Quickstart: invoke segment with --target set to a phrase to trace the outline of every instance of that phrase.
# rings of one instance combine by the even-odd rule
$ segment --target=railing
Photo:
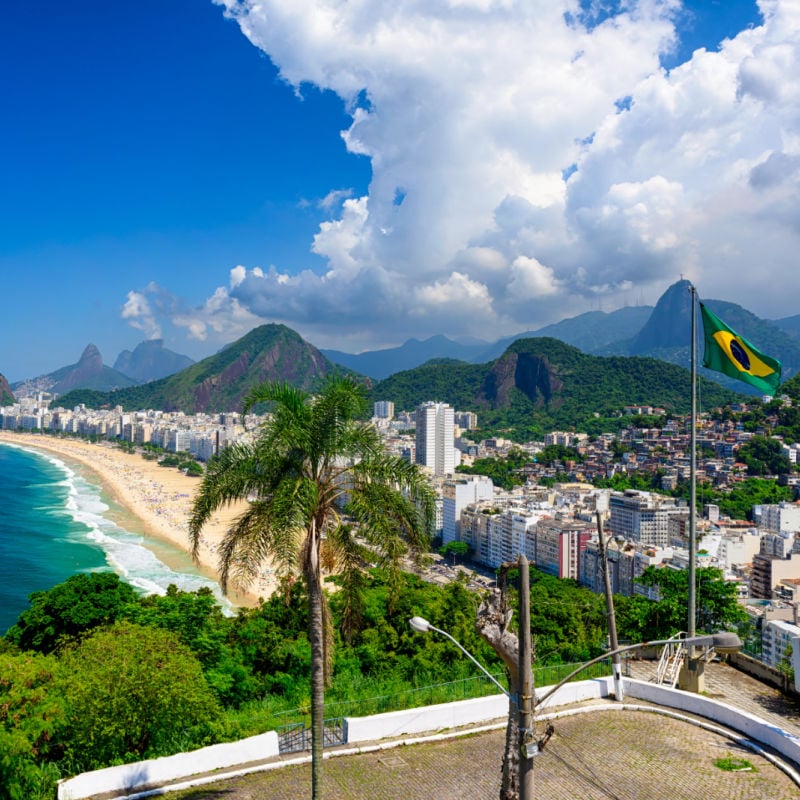
[[[464,679],[405,690],[397,693],[358,700],[325,703],[326,719],[350,717],[355,716],[359,717],[485,696],[497,693],[497,688],[485,676],[477,675]],[[271,713],[266,728],[287,731],[294,725],[310,724],[310,709],[306,707]],[[562,664],[534,668],[534,684],[538,686],[554,685],[576,668],[579,664]],[[583,672],[578,680],[610,674],[610,661],[604,661]],[[506,683],[505,673],[495,673],[493,677],[502,683]]]

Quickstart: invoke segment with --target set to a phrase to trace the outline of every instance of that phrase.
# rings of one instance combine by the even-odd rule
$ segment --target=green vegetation
[[[310,703],[311,650],[308,635],[308,597],[301,582],[256,607],[225,618],[208,588],[189,594],[171,587],[165,596],[138,597],[110,573],[74,577],[48,591],[34,594],[35,606],[25,612],[0,644],[0,800],[50,800],[54,780],[86,769],[154,757],[260,733],[294,721],[307,720]],[[377,568],[364,575],[362,625],[347,641],[341,634],[347,599],[341,590],[329,595],[333,623],[332,682],[326,693],[326,715],[360,715],[494,692],[490,685],[475,684],[477,670],[445,638],[417,635],[408,626],[408,618],[419,614],[449,632],[502,680],[502,666],[491,647],[475,631],[475,613],[481,598],[456,581],[443,587],[404,573],[399,584],[390,584],[388,573]],[[606,638],[604,598],[573,583],[531,571],[531,623],[534,639],[538,686],[558,680],[570,662],[581,662],[602,653]],[[667,636],[685,627],[685,588],[680,573],[658,569],[653,576],[664,598],[656,604],[642,597],[616,599],[620,638],[634,641]],[[704,625],[737,625],[737,604],[715,570],[698,570],[698,605]],[[11,630],[25,630],[24,649]],[[69,609],[69,598],[75,598],[80,614]]]
[[[651,567],[647,568],[637,582],[656,591],[661,599],[655,602],[639,595],[618,598],[616,612],[620,638],[638,642],[663,638],[686,628],[686,599],[688,595],[688,571]],[[738,602],[736,584],[724,581],[722,572],[714,568],[697,568],[697,630],[702,631],[715,631],[738,628],[747,622],[747,614]]]
[[[179,751],[188,746],[198,746],[204,742],[219,711],[219,705],[203,676],[200,661],[174,633],[163,629],[143,627],[126,622],[119,622],[111,627],[99,630],[61,658],[60,684],[66,713],[63,723],[70,734],[64,745],[66,758],[73,764],[84,764],[83,769],[92,769],[108,764],[138,760],[152,753]]]
[[[758,771],[750,761],[741,757],[729,754],[724,757],[714,760],[714,765],[721,770],[726,771],[749,771],[756,772]]]
[[[461,465],[456,470],[460,473],[488,476],[492,481],[494,485],[510,491],[516,486],[524,485],[526,479],[522,470],[525,465],[531,463],[531,458],[523,451],[513,447],[506,458],[486,458],[476,459],[471,466]]]
[[[783,454],[781,442],[773,438],[762,436],[753,436],[749,441],[742,445],[739,449],[737,458],[748,466],[748,474],[757,476],[786,474],[793,471],[793,467],[787,455]]]
[[[392,397],[397,407],[411,409],[421,402],[434,398],[464,410],[474,410],[479,414],[482,432],[495,431],[518,442],[540,437],[548,430],[572,429],[596,434],[610,429],[605,420],[618,416],[626,405],[650,405],[664,408],[669,413],[688,413],[691,394],[689,372],[683,368],[651,358],[590,356],[555,339],[535,338],[515,341],[497,361],[479,365],[458,362],[430,364],[395,374],[376,384],[371,393],[374,399]],[[713,406],[735,401],[740,396],[712,382],[699,379],[705,403]],[[625,425],[631,424],[630,417],[624,417]]]

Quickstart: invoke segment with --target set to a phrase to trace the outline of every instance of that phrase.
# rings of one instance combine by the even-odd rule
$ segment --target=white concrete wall
[[[61,782],[58,788],[58,800],[79,800],[107,792],[133,793],[146,787],[173,782],[209,771],[234,768],[271,758],[279,753],[277,733],[273,731],[238,742],[216,745],[189,753],[86,773]],[[508,697],[499,695],[382,714],[363,718],[347,718],[348,743],[354,744],[490,722],[508,716]],[[696,694],[625,678],[624,683],[626,700],[634,698],[700,716],[742,733],[757,742],[770,747],[796,763],[800,763],[800,738],[762,719],[723,703]],[[540,713],[609,695],[612,679],[608,677],[571,683],[563,687],[536,710]],[[536,693],[541,697],[549,687],[539,687]]]
[[[273,757],[279,753],[277,732],[271,731],[264,734],[235,742],[219,744],[182,754],[93,771],[59,782],[57,800],[78,800],[109,792],[131,792],[149,786],[155,786],[205,772],[226,768]]]
[[[509,699],[504,695],[498,694],[492,696],[381,714],[368,717],[347,719],[348,743],[378,740],[386,738],[461,727],[465,725],[478,724],[508,716]],[[609,694],[608,683],[609,679],[603,678],[594,680],[571,683],[561,688],[545,705],[549,707],[605,697]],[[536,692],[541,695],[548,687],[543,687]]]

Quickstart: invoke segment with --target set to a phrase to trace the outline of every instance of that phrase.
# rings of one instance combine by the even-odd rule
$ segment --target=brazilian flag
[[[740,336],[700,303],[705,342],[703,366],[722,373],[732,378],[739,379],[756,387],[766,394],[774,395],[780,382],[782,366],[779,361],[763,354],[744,338]]]

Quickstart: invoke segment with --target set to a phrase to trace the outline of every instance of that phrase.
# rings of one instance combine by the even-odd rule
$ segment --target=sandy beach
[[[140,455],[126,453],[109,443],[93,444],[82,440],[0,431],[0,441],[57,455],[67,462],[76,462],[90,471],[119,504],[140,521],[147,535],[156,537],[189,552],[188,523],[192,503],[201,479],[188,477],[174,467],[160,467],[157,462],[143,459]],[[211,577],[218,578],[217,548],[231,521],[245,508],[243,504],[220,510],[203,529],[198,557],[198,567]],[[270,564],[264,564],[258,580],[244,591],[230,594],[231,601],[239,605],[255,606],[260,598],[269,597],[277,587]]]

